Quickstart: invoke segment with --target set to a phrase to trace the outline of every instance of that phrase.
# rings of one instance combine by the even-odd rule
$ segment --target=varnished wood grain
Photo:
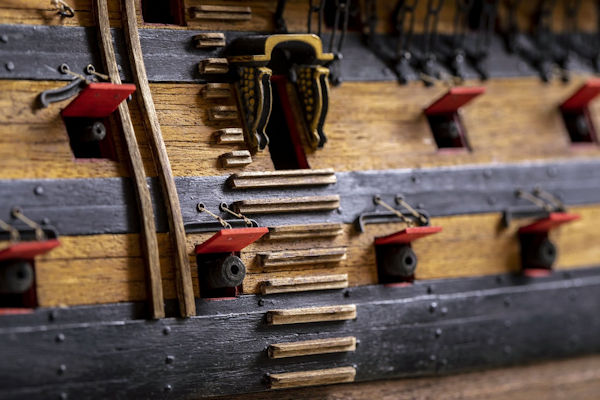
[[[294,197],[272,198],[241,200],[233,203],[234,211],[244,214],[265,214],[322,211],[334,210],[340,207],[340,199],[339,195],[329,195],[325,196],[310,196]]]
[[[596,400],[600,391],[600,355],[589,356],[486,371],[477,371],[463,374],[413,379],[390,380],[301,389],[233,396],[227,396],[227,400],[294,400],[298,399],[311,400],[374,400],[407,400],[422,399],[475,400],[485,399],[494,400],[529,400],[537,398],[547,400]],[[225,399],[221,397],[212,400]]]
[[[268,348],[268,354],[270,358],[284,358],[319,354],[323,354],[341,352],[355,351],[356,347],[356,337],[337,337],[335,338],[330,338],[290,342],[270,344]]]
[[[311,386],[328,385],[338,383],[353,382],[356,374],[356,369],[353,367],[338,367],[340,368],[323,369],[319,370],[290,372],[273,374],[268,376],[270,388],[275,389],[280,389],[296,387]]]
[[[322,238],[331,238],[343,234],[343,224],[333,223],[325,223],[323,224],[291,225],[270,228],[269,233],[266,238],[269,240],[296,240]]]
[[[130,169],[134,183],[136,200],[142,232],[140,236],[144,255],[146,277],[148,294],[147,298],[153,318],[163,318],[165,314],[164,309],[163,291],[161,281],[161,272],[154,212],[146,175],[138,145],[128,105],[123,101],[118,107],[118,114],[124,139],[126,144],[127,163]],[[121,82],[114,50],[108,15],[108,8],[106,0],[94,0],[94,12],[98,29],[98,33],[103,61],[112,83],[120,84]]]
[[[312,323],[330,321],[352,320],[356,318],[356,305],[336,305],[334,306],[327,306],[304,308],[273,310],[268,311],[266,315],[267,323],[273,325],[283,325],[303,323]]]
[[[309,163],[313,169],[332,168],[338,171],[446,166],[466,164],[507,163],[542,160],[560,160],[600,157],[600,146],[572,146],[557,107],[583,83],[585,77],[577,77],[569,84],[552,83],[544,84],[532,78],[495,79],[486,83],[486,93],[464,108],[461,113],[473,151],[451,152],[438,152],[423,109],[445,92],[445,87],[426,88],[417,83],[401,86],[394,82],[346,83],[331,90],[330,108],[325,129],[329,139],[324,148],[314,152],[306,148]],[[53,104],[48,109],[33,111],[31,107],[38,93],[49,88],[64,85],[59,83],[2,80],[0,84],[0,142],[7,145],[0,146],[0,178],[80,177],[121,176],[127,173],[119,163],[107,160],[84,162],[74,160],[68,144],[68,137],[58,113],[67,103]],[[219,165],[220,156],[231,151],[245,150],[244,144],[215,144],[214,131],[226,128],[241,128],[239,121],[209,121],[209,110],[216,106],[234,106],[234,98],[204,99],[202,84],[155,84],[150,86],[174,176],[209,176],[245,171],[274,171],[268,150],[253,155],[251,165],[225,169]],[[135,103],[130,103],[134,125],[147,173],[155,176],[151,153]],[[600,126],[600,103],[593,102],[590,109],[596,126]]]
[[[188,26],[169,25],[150,23],[144,23],[141,13],[138,13],[138,22],[147,28],[223,30],[225,25],[228,30],[251,31],[273,31],[274,27],[273,16],[276,9],[276,1],[266,0],[185,0],[184,11]],[[12,24],[31,24],[85,26],[94,26],[91,10],[92,0],[68,0],[67,3],[71,5],[75,11],[75,18],[61,18],[51,9],[49,1],[23,0],[5,0],[0,6],[0,22]],[[250,7],[251,11],[250,19],[246,20],[229,21],[226,25],[219,19],[206,19],[198,20],[191,18],[190,8],[205,5],[243,7]],[[308,9],[308,0],[289,0],[284,15],[290,32],[305,32]],[[393,32],[394,28],[390,16],[397,2],[385,0],[377,0],[377,13],[379,20],[377,27],[378,32]],[[595,30],[596,7],[593,0],[583,0],[578,19],[578,28],[584,31],[591,32]],[[440,15],[439,31],[443,33],[453,33],[453,24],[455,0],[449,0],[444,2]],[[536,2],[522,2],[518,15],[519,26],[524,31],[529,31],[533,22]],[[552,28],[562,32],[565,28],[564,5],[567,0],[559,0],[552,18]],[[121,21],[118,0],[110,0],[108,3],[111,26],[120,27]],[[416,11],[415,32],[422,32],[427,2],[419,2]],[[499,13],[502,23],[506,21],[507,10],[502,1]]]
[[[166,210],[169,227],[170,237],[172,241],[174,263],[176,274],[177,291],[181,316],[187,317],[192,316],[196,313],[189,262],[186,253],[186,242],[182,216],[179,199],[169,159],[163,139],[161,130],[151,93],[143,60],[143,55],[139,38],[136,17],[136,9],[134,0],[122,0],[123,22],[130,63],[137,89],[136,93],[139,100],[143,122],[149,135],[149,143],[153,153],[162,191],[162,197]],[[162,296],[159,301],[162,303]]]
[[[336,170],[407,168],[448,165],[516,162],[518,160],[539,160],[593,157],[598,157],[600,153],[598,146],[577,149],[571,146],[558,106],[578,88],[585,79],[581,77],[566,85],[556,83],[544,84],[533,78],[497,79],[484,83],[487,92],[462,109],[462,118],[472,150],[439,152],[423,110],[448,90],[444,86],[425,88],[417,82],[402,86],[389,82],[367,83],[345,83],[339,87],[331,90],[328,116],[325,128],[329,141],[323,149],[308,153],[308,160],[312,168],[321,168],[335,166]],[[597,124],[599,104],[595,102],[593,113]],[[468,85],[481,84],[471,81]]]
[[[307,291],[327,290],[347,288],[348,286],[348,274],[337,274],[335,275],[309,275],[290,278],[275,278],[267,280],[261,283],[261,293],[264,295],[280,293],[287,293]]]
[[[61,237],[62,246],[36,260],[37,283],[40,306],[91,304],[144,300],[144,269],[138,235],[96,235],[92,236]],[[260,293],[261,284],[269,279],[288,278],[316,275],[348,274],[348,286],[377,284],[376,260],[373,242],[375,237],[385,235],[402,229],[403,224],[384,224],[380,225],[367,225],[366,233],[358,234],[351,225],[344,225],[343,235],[327,238],[308,238],[301,240],[261,240],[249,246],[240,255],[248,269],[243,285],[244,294]],[[432,224],[444,227],[441,233],[414,242],[413,247],[419,259],[416,274],[417,280],[477,276],[513,272],[519,268],[519,245],[516,233],[519,225],[515,224],[509,229],[502,228],[500,214],[478,215],[434,218]],[[569,210],[582,215],[581,219],[558,229],[551,235],[558,248],[557,270],[600,265],[600,246],[592,245],[600,241],[600,206],[573,207]],[[260,267],[255,254],[269,251],[292,250],[305,250],[313,248],[334,248],[347,245],[347,259],[337,264],[315,264],[272,270]],[[161,271],[165,299],[176,299],[168,234],[158,234],[158,245],[161,256]],[[187,248],[195,295],[198,296],[198,278],[194,247],[211,237],[211,233],[187,235]]]
[[[229,180],[229,186],[233,189],[249,189],[255,188],[288,187],[311,186],[334,184],[337,180],[333,169],[314,170],[306,169],[295,170],[256,172],[245,172],[233,174]]]
[[[287,250],[271,252],[257,253],[259,265],[266,268],[274,268],[281,267],[288,268],[294,266],[310,264],[338,263],[346,259],[346,250],[343,246],[339,248],[314,248],[303,250]]]

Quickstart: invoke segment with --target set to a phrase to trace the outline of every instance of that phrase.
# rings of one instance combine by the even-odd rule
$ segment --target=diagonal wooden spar
[[[158,175],[161,186],[168,218],[171,238],[175,254],[176,284],[181,316],[192,316],[196,314],[195,302],[189,261],[186,249],[186,240],[179,200],[169,159],[163,139],[159,122],[154,105],[146,73],[138,31],[135,3],[135,0],[122,0],[122,17],[129,57],[135,83],[138,87],[137,94],[141,109],[145,127],[149,135],[149,143],[152,150],[157,167]]]
[[[130,169],[134,182],[136,198],[141,225],[141,234],[142,250],[145,258],[148,293],[148,297],[152,318],[161,318],[165,317],[161,273],[157,239],[154,212],[143,163],[132,122],[129,109],[125,101],[118,106],[118,113],[124,136]],[[107,0],[94,0],[94,13],[100,41],[100,46],[104,64],[112,83],[119,84],[121,83],[115,55],[113,45],[109,22]]]

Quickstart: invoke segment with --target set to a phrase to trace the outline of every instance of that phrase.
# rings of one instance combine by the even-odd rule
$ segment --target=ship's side
[[[463,17],[472,22],[462,43],[454,21],[463,2],[416,2],[415,10],[402,2],[325,2],[311,11],[309,1],[186,1],[80,0],[48,6],[45,1],[0,5],[0,212],[1,228],[0,341],[5,360],[0,363],[1,398],[159,397],[205,397],[271,391],[277,396],[321,396],[295,387],[348,383],[327,391],[334,397],[386,396],[393,391],[424,397],[439,394],[433,384],[456,386],[457,396],[514,395],[514,387],[477,392],[472,381],[491,388],[496,380],[511,375],[518,387],[561,388],[581,399],[598,389],[600,336],[600,245],[600,149],[594,126],[600,126],[600,105],[591,100],[600,90],[593,57],[581,50],[581,42],[593,47],[598,39],[594,1],[583,1],[574,9],[560,1],[542,24],[533,5],[478,1]],[[485,18],[493,5],[494,19],[489,32],[471,21]],[[501,367],[505,369],[446,377],[453,374]],[[547,23],[554,46],[542,41]],[[488,45],[472,50],[473,41],[483,38]],[[435,41],[426,22],[435,19]],[[411,31],[397,21],[415,21]],[[514,366],[533,362],[547,362],[533,367]],[[410,32],[413,45],[402,48]]]

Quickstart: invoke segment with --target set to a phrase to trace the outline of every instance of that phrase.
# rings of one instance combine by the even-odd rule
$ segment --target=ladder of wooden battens
[[[176,285],[181,316],[195,316],[196,310],[190,266],[186,248],[186,239],[182,216],[177,192],[170,163],[162,135],[160,125],[153,101],[144,64],[137,23],[135,0],[122,0],[122,11],[123,24],[133,76],[137,87],[137,93],[141,108],[144,125],[149,134],[149,142],[155,160],[169,222],[169,232],[174,248],[176,275]]]
[[[148,298],[153,318],[161,318],[165,316],[160,265],[154,213],[144,167],[134,130],[128,106],[125,101],[118,106],[118,113],[124,136],[130,169],[134,182],[136,198],[141,225],[142,248],[145,260],[148,289]],[[110,28],[107,0],[94,0],[95,18],[100,40],[100,46],[104,64],[112,83],[120,84],[121,82],[117,65]]]

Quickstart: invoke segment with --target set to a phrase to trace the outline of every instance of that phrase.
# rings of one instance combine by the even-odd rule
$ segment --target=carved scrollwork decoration
[[[244,139],[247,149],[253,154],[266,148],[269,140],[265,130],[269,121],[272,103],[271,75],[297,77],[296,86],[304,117],[309,144],[313,149],[322,148],[327,139],[323,131],[323,127],[327,113],[329,97],[328,67],[335,59],[333,54],[323,52],[321,40],[318,36],[309,34],[277,34],[275,35],[261,35],[240,37],[231,42],[226,49],[227,62],[237,71],[237,97],[242,117],[244,129]]]
[[[245,140],[251,153],[255,153],[264,149],[268,144],[269,140],[265,130],[271,112],[272,100],[272,96],[270,79],[272,72],[269,68],[263,67],[241,66],[239,70],[240,79],[238,83],[238,97],[242,111]]]
[[[328,81],[329,69],[321,66],[301,66],[297,68],[297,89],[302,106],[308,133],[308,141],[313,149],[320,148],[324,145],[327,140],[323,128],[328,110],[329,94],[329,85]]]

